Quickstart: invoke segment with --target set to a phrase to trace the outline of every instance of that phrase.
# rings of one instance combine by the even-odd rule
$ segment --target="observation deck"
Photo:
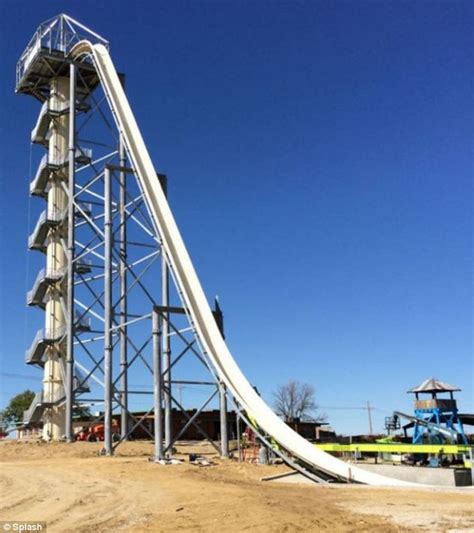
[[[69,64],[73,61],[68,55],[74,45],[84,39],[88,40],[94,43],[100,43],[109,48],[109,43],[100,36],[65,14],[61,14],[41,24],[23,52],[17,64],[16,73],[16,93],[32,95],[43,103],[48,99],[51,79],[62,76],[69,77]],[[78,97],[85,96],[93,92],[99,83],[99,78],[90,60],[87,58],[82,61],[74,61],[78,69],[77,84]]]

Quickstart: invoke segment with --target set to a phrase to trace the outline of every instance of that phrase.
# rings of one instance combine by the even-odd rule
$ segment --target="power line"
[[[43,380],[41,376],[31,376],[23,374],[12,373],[4,372],[0,372],[0,376],[12,378],[37,381]]]
[[[320,409],[335,410],[354,410],[367,411],[367,406],[330,406],[318,405],[319,410]],[[390,413],[393,412],[393,409],[385,408],[375,407],[372,405],[370,405],[370,410],[373,411],[377,411],[386,413]]]
[[[366,411],[367,409],[367,407],[361,407],[337,406],[325,406],[319,405],[318,407],[319,409],[338,410],[361,410]]]

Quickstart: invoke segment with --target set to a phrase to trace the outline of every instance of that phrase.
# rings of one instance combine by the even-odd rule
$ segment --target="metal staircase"
[[[52,169],[48,159],[48,154],[45,154],[41,160],[34,178],[30,184],[30,194],[33,196],[37,196],[41,197],[46,198],[47,194],[46,188]]]
[[[68,165],[68,159],[64,160],[60,165],[49,161],[49,155],[45,154],[41,160],[34,178],[30,184],[30,195],[47,198],[48,182],[52,172],[56,171],[60,168]],[[91,163],[92,155],[92,149],[76,149],[76,161],[78,164],[87,165]]]
[[[28,246],[30,250],[36,250],[44,252],[46,251],[46,245],[45,243],[47,235],[50,229],[58,226],[65,220],[66,214],[66,210],[55,209],[50,210],[46,210],[42,212],[33,231],[28,240]]]
[[[76,365],[74,369],[73,384],[74,392],[79,394],[80,393],[85,393],[90,392],[90,386],[85,374]],[[63,381],[65,381],[66,371],[66,367],[65,362],[63,358],[59,359],[61,367],[61,372],[64,378]],[[56,401],[55,403],[59,403],[63,402],[65,398],[65,394],[62,394]]]
[[[45,308],[45,303],[44,299],[48,288],[52,285],[62,280],[66,272],[65,268],[56,270],[43,268],[40,271],[35,281],[32,289],[27,294],[27,306],[37,306],[43,309]]]
[[[36,124],[31,133],[31,142],[33,143],[47,145],[48,141],[48,136],[49,126],[51,121],[51,117],[48,111],[48,103],[46,100],[42,105]]]
[[[35,396],[29,408],[24,412],[23,417],[23,424],[27,425],[40,422],[42,416],[45,409],[52,406],[52,404],[43,402],[43,392],[41,391],[35,394]]]
[[[49,102],[45,101],[42,106],[36,123],[31,133],[31,143],[48,146],[49,138],[49,131],[51,122],[53,119],[69,112],[68,107],[53,109],[49,106]]]
[[[66,332],[66,328],[58,328],[60,329],[50,330],[40,329],[37,333],[30,347],[25,354],[25,360],[26,364],[33,364],[44,368],[43,356],[47,347],[62,340]]]

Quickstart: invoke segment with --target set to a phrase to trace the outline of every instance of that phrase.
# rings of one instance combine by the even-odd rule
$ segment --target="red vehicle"
[[[104,423],[98,423],[90,426],[79,431],[75,436],[77,441],[85,441],[89,442],[104,441]],[[120,427],[117,421],[114,420],[112,423],[112,437],[114,441],[118,441],[120,438]]]

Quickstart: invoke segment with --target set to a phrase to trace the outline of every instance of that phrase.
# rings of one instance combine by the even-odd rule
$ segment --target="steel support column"
[[[153,369],[154,391],[154,438],[155,446],[154,461],[157,462],[164,459],[163,446],[163,424],[162,401],[163,395],[162,360],[162,340],[163,320],[159,312],[153,308],[152,317],[153,351]]]
[[[76,137],[76,66],[71,62],[70,67],[69,121],[68,171],[68,225],[67,246],[68,250],[67,265],[67,320],[66,353],[65,419],[65,430],[67,442],[72,442],[74,437],[73,432],[74,378],[74,323],[75,319],[74,290],[75,220],[74,196],[75,190],[75,165]]]
[[[227,412],[227,406],[226,389],[224,383],[220,382],[219,384],[220,416],[221,450],[221,457],[229,457],[228,435]]]
[[[128,412],[128,344],[127,340],[128,302],[127,256],[127,227],[126,202],[126,173],[120,170],[119,177],[119,185],[120,189],[119,193],[120,241],[119,253],[120,257],[119,271],[120,285],[120,367],[121,377],[120,381],[121,399],[121,436],[124,440],[128,440],[129,419]],[[120,144],[119,149],[120,167],[125,168],[126,164],[126,158],[125,147],[122,134],[120,137]]]
[[[163,353],[163,372],[165,391],[164,397],[165,419],[165,446],[171,453],[172,433],[172,388],[171,365],[170,327],[169,324],[169,313],[165,311],[163,314],[163,329],[162,333]],[[165,309],[169,307],[169,270],[163,246],[161,251],[162,255],[162,305]],[[167,197],[167,176],[160,174],[159,178],[165,197]]]
[[[240,422],[240,410],[237,406],[237,405],[234,398],[234,402],[236,406],[236,432],[237,440],[238,456],[238,460],[240,463],[242,459],[241,450],[241,443]]]
[[[104,453],[111,456],[113,452],[112,443],[112,389],[113,385],[112,368],[112,353],[113,349],[112,324],[112,218],[112,196],[111,171],[107,167],[104,174],[104,241],[105,273],[104,280],[105,284],[104,291],[104,397]]]

